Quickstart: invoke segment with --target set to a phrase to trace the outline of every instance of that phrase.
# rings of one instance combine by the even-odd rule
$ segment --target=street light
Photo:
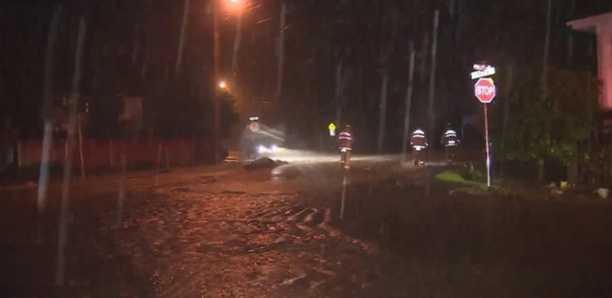
[[[218,83],[218,87],[222,89],[226,89],[227,87],[227,83],[225,81],[221,81]]]
[[[213,14],[213,52],[214,66],[213,76],[216,81],[219,77],[220,67],[220,53],[219,30],[219,14],[223,4],[225,4],[224,9],[237,12],[241,9],[243,0],[213,0],[212,10]],[[220,159],[221,137],[221,129],[220,125],[221,121],[221,112],[220,89],[225,89],[228,85],[224,82],[219,82],[219,88],[214,88],[214,118],[213,151],[214,163],[218,162]]]
[[[242,5],[244,1],[242,0],[230,0],[225,2],[225,10],[235,13],[241,12],[243,8]]]

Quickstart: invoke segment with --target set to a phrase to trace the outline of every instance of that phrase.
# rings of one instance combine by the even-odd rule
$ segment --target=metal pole
[[[490,148],[488,122],[488,117],[487,104],[483,102],[484,108],[484,115],[485,135],[485,139],[486,145],[485,143],[486,151],[486,159],[487,181],[487,187],[491,188],[491,173],[490,169],[491,165],[490,154]]]
[[[216,85],[219,78],[220,66],[220,55],[219,32],[219,28],[218,11],[219,7],[218,2],[220,0],[213,0],[213,26],[214,34],[213,32],[214,54],[214,70],[213,74],[214,78],[213,92],[214,96],[213,100],[214,102],[214,125],[213,148],[213,159],[215,163],[219,161],[220,144],[221,140],[220,135],[220,130],[221,106],[219,94],[218,86]]]

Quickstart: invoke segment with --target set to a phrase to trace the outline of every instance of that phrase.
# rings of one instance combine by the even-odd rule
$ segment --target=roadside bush
[[[486,171],[487,170],[475,168],[473,164],[474,163],[465,163],[459,172],[460,176],[464,179],[470,181],[486,183],[487,180]]]

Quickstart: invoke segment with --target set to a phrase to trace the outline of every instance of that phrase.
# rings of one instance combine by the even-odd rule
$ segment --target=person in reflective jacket
[[[450,161],[454,156],[456,152],[455,152],[457,147],[460,143],[458,136],[456,131],[452,129],[452,124],[448,123],[444,132],[442,136],[441,143],[444,146],[446,159]]]
[[[428,146],[426,138],[425,132],[418,127],[412,134],[410,139],[413,155],[413,164],[417,165],[423,162],[424,155],[424,151]]]
[[[338,134],[339,149],[341,152],[341,162],[344,163],[344,168],[349,168],[352,149],[352,145],[353,139],[350,125],[346,125],[342,131]]]

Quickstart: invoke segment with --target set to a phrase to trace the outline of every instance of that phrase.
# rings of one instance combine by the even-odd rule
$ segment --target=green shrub
[[[487,181],[486,170],[484,169],[475,168],[473,164],[474,163],[465,163],[459,172],[459,174],[464,180],[484,183],[488,182]]]

